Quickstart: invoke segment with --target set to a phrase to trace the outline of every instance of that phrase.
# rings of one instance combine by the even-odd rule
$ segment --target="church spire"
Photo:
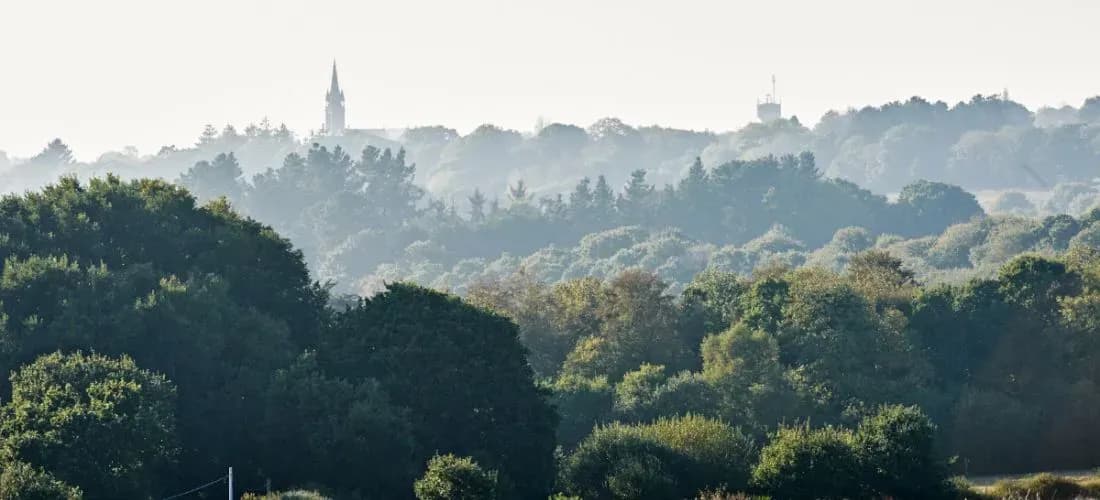
[[[325,132],[329,135],[343,135],[345,128],[345,118],[344,95],[342,91],[339,87],[337,73],[336,63],[334,59],[333,64],[330,88],[326,94],[325,123]]]
[[[337,69],[336,62],[334,59],[332,70],[331,83],[329,93],[331,95],[341,95],[342,93],[340,90],[338,82]]]

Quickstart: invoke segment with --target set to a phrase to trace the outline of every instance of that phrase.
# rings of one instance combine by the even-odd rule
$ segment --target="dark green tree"
[[[536,387],[515,324],[505,318],[468,305],[455,297],[407,284],[392,284],[382,293],[336,316],[319,351],[320,366],[330,375],[352,381],[377,379],[396,405],[408,408],[419,457],[424,460],[436,452],[469,456],[501,473],[502,480],[515,487],[519,497],[536,497],[548,495],[552,483],[554,436],[557,419],[542,390]]]
[[[173,463],[178,452],[175,431],[175,388],[162,376],[138,368],[130,358],[113,359],[98,355],[53,353],[42,357],[12,375],[12,398],[1,410],[0,441],[6,454],[48,471],[66,483],[80,487],[88,498],[148,498],[161,493],[164,486],[156,479]]]

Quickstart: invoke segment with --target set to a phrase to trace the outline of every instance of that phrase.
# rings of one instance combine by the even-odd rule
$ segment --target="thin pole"
[[[229,500],[234,500],[233,479],[233,468],[230,466],[228,469],[228,496]]]

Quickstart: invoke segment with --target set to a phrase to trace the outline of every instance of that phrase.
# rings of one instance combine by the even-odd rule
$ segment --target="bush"
[[[3,471],[0,475],[0,500],[78,500],[82,498],[82,494],[79,489],[66,484],[44,471],[22,462],[12,462],[3,465]]]
[[[753,487],[774,497],[788,499],[813,499],[854,498],[860,496],[858,459],[852,448],[852,432],[832,427],[812,429],[808,425],[789,427],[781,427],[775,434],[771,442],[761,450],[760,459],[752,475]]]
[[[778,498],[800,499],[827,498],[953,498],[958,488],[948,480],[945,464],[934,459],[933,436],[936,427],[918,408],[894,405],[881,407],[875,414],[863,418],[855,432],[833,427],[811,429],[808,425],[780,428],[765,448],[753,473],[753,484],[756,489]]]
[[[946,465],[934,459],[933,438],[935,427],[927,416],[914,406],[895,406],[882,407],[878,413],[864,419],[860,424],[854,436],[853,445],[864,475],[861,481],[875,497],[913,498],[943,498],[948,496]]]
[[[588,499],[672,499],[689,498],[704,489],[721,487],[739,489],[747,486],[748,472],[753,460],[753,443],[739,431],[717,420],[691,415],[668,419],[661,419],[651,424],[641,425],[614,424],[597,429],[579,445],[576,451],[562,461],[560,482],[564,492]]]
[[[578,447],[574,452],[563,460],[560,469],[560,486],[566,493],[590,500],[634,499],[643,498],[659,500],[682,498],[676,490],[675,475],[683,466],[683,458],[650,437],[641,435],[633,427],[619,424],[596,428]]]
[[[449,454],[441,456],[437,455],[430,460],[424,476],[417,480],[414,485],[415,496],[419,500],[486,500],[499,498],[497,471],[485,471],[469,457],[459,457]]]
[[[740,431],[718,420],[695,415],[687,415],[680,417],[660,419],[651,424],[639,427],[641,433],[649,436],[690,460],[689,476],[677,480],[690,483],[693,491],[721,485],[734,489],[742,489],[748,486],[750,470],[755,459],[756,450],[753,441]]]

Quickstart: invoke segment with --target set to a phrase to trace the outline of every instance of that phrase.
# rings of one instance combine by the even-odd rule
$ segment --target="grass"
[[[971,485],[970,492],[977,498],[983,499],[1016,500],[1061,500],[1084,499],[1100,499],[1100,476],[1095,473],[1089,473],[1065,475],[1057,475],[1049,473],[1043,473],[1023,477],[999,479],[991,484],[981,485]]]

